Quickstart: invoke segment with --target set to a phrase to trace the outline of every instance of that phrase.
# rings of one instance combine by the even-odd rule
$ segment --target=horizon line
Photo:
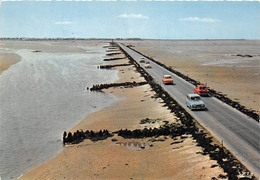
[[[234,39],[234,38],[199,38],[188,39],[184,38],[179,39],[167,38],[72,38],[74,37],[66,38],[61,37],[53,38],[38,38],[20,37],[2,37],[0,40],[35,40],[260,40],[260,39],[256,39],[238,38]]]

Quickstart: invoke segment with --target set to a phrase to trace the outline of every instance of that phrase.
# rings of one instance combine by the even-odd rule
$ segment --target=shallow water
[[[61,138],[64,130],[68,130],[89,114],[113,103],[119,99],[109,94],[88,91],[86,87],[90,87],[94,84],[112,82],[117,80],[117,71],[107,70],[101,70],[97,68],[98,64],[102,63],[105,53],[105,49],[101,47],[88,47],[88,54],[66,53],[46,53],[42,52],[34,53],[30,50],[24,49],[20,50],[8,49],[0,49],[1,52],[7,51],[16,53],[23,58],[20,62],[12,66],[0,76],[0,150],[1,154],[0,159],[0,175],[1,179],[16,179],[23,173],[56,155],[63,148]]]

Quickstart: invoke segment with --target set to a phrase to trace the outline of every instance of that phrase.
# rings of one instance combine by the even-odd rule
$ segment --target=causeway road
[[[145,60],[146,61],[150,62],[152,68],[144,68],[145,63],[139,63],[139,58],[143,56],[135,51],[120,43],[118,44],[121,48],[146,70],[154,79],[156,81],[187,111],[205,128],[228,149],[241,163],[245,165],[248,169],[252,173],[258,178],[260,178],[260,123],[249,117],[232,107],[213,97],[201,97],[207,107],[207,111],[191,111],[186,105],[186,98],[187,94],[192,93],[194,86],[178,76],[162,67],[157,64],[144,56]],[[164,85],[162,82],[162,76],[167,74],[170,75],[174,78],[174,85]]]

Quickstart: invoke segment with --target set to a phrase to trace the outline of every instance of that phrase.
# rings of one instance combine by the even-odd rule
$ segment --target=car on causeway
[[[151,68],[151,65],[149,61],[146,61],[145,64],[145,66],[143,67],[147,68]]]
[[[206,108],[204,103],[201,99],[200,95],[196,94],[187,94],[186,101],[187,108],[188,107],[192,110],[206,110]]]
[[[198,85],[194,87],[193,92],[194,90],[194,94],[199,94],[201,96],[209,96],[209,91],[206,85],[202,84],[198,84]]]
[[[140,63],[145,63],[145,58],[144,57],[140,57],[139,60]]]
[[[173,84],[173,77],[172,79],[171,75],[163,75],[163,76],[162,80],[163,84]]]

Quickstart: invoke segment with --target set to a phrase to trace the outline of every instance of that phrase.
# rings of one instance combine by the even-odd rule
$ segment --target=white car
[[[192,110],[197,110],[195,109],[204,110],[206,109],[204,102],[201,99],[200,95],[196,94],[188,94],[186,98],[186,103],[187,107],[188,107]]]
[[[146,61],[145,64],[145,66],[143,67],[147,68],[151,68],[151,65],[149,61]]]

